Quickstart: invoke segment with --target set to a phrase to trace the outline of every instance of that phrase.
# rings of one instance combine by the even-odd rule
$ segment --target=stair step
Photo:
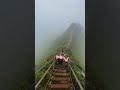
[[[70,81],[70,78],[64,77],[52,77],[51,80],[66,80]]]
[[[56,72],[64,72],[62,73],[68,72],[66,70],[56,69],[53,70]]]
[[[48,87],[51,88],[69,88],[73,85],[69,84],[48,84]]]
[[[65,70],[65,67],[55,67],[55,69],[58,69]]]
[[[69,76],[69,73],[52,73],[56,76]]]
[[[61,84],[69,84],[71,82],[67,81],[60,81]]]

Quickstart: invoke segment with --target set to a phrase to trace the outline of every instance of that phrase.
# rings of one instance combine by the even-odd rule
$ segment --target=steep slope
[[[35,69],[37,73],[36,72],[35,79],[36,84],[38,81],[45,72],[45,70],[41,71],[40,70],[41,67],[45,65],[45,63],[50,61],[53,56],[56,56],[54,55],[62,50],[60,49],[66,48],[65,52],[69,53],[69,54],[71,57],[73,61],[74,62],[83,69],[81,70],[84,71],[85,71],[85,39],[84,35],[85,35],[84,29],[79,25],[81,24],[72,23],[68,29],[60,36],[53,41],[51,46],[48,50],[46,57],[41,60],[44,62],[41,62],[37,65],[36,65]],[[82,76],[80,75],[82,75],[79,70],[75,69],[76,74],[77,74],[81,81],[83,86],[84,86],[84,78],[82,78]]]
[[[67,32],[72,32],[72,36],[70,37],[72,37],[72,41],[70,45],[70,48],[75,59],[75,62],[80,64],[80,65],[85,71],[85,31],[83,27],[79,24],[75,23],[72,23],[68,29]]]

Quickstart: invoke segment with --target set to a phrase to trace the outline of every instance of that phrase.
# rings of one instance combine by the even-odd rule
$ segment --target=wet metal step
[[[64,72],[62,73],[68,72],[66,70],[56,69],[53,70],[56,72]]]
[[[69,76],[69,73],[52,73],[56,76]]]
[[[72,84],[48,84],[48,87],[51,88],[71,88],[72,86]]]
[[[51,80],[61,80],[61,81],[65,80],[70,81],[70,78],[66,77],[52,77]]]
[[[70,82],[68,81],[60,81],[61,84],[70,84]]]

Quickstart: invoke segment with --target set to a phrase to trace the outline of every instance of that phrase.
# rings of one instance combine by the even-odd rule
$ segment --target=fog
[[[70,24],[74,22],[77,23],[81,24],[84,28],[85,26],[85,0],[35,0],[35,64],[39,63],[42,59],[50,47],[50,46],[54,40],[55,38],[59,37],[59,35],[63,33],[70,25]]]

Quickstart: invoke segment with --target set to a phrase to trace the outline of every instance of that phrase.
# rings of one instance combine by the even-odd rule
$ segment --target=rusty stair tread
[[[69,82],[70,78],[68,77],[52,77],[51,80],[68,80]]]
[[[67,72],[67,70],[55,69],[53,70],[56,72],[63,72],[63,73]]]
[[[67,81],[60,81],[60,83],[65,84],[69,84],[71,82]]]
[[[59,76],[69,76],[69,73],[53,73],[54,75]]]
[[[48,84],[48,87],[51,88],[69,88],[73,85],[71,84]]]

